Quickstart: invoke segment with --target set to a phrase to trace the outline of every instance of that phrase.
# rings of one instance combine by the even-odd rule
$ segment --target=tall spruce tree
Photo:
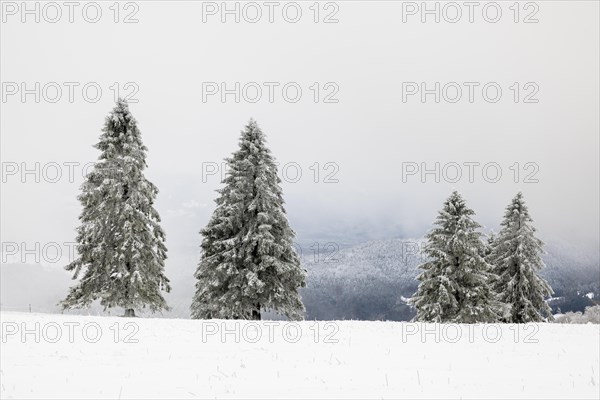
[[[254,120],[250,120],[241,135],[238,150],[226,160],[229,168],[216,202],[217,206],[206,228],[201,231],[203,238],[201,245],[202,254],[195,276],[197,280],[196,291],[191,307],[192,318],[260,319],[262,310],[272,310],[293,319],[302,319],[304,308],[297,290],[305,285],[306,271],[301,268],[300,261],[293,247],[294,232],[288,224],[276,166],[270,151],[266,145],[264,135]]]
[[[499,294],[502,302],[510,306],[510,313],[505,322],[522,323],[543,321],[545,317],[552,319],[551,309],[543,299],[553,294],[551,286],[537,274],[544,266],[541,256],[543,252],[543,242],[535,237],[536,229],[531,225],[533,221],[530,216],[521,192],[519,192],[508,206],[501,224],[502,228],[494,241],[492,252],[489,257],[494,266],[494,270],[497,277],[495,289]]]
[[[455,190],[446,201],[435,222],[436,227],[428,233],[425,252],[429,260],[420,266],[423,271],[417,278],[420,283],[411,303],[416,307],[417,313],[415,320],[423,322],[442,322],[463,323],[496,322],[503,310],[491,286],[491,267],[484,259],[485,248],[477,229],[481,226],[471,218],[475,211],[468,208],[460,194]]]
[[[94,146],[101,151],[98,161],[86,178],[78,198],[83,208],[80,218],[81,224],[78,228],[77,242],[78,258],[66,266],[66,270],[74,272],[73,279],[77,279],[81,272],[85,271],[78,285],[71,288],[67,297],[61,304],[64,309],[86,307],[97,299],[105,308],[124,307],[126,316],[135,316],[135,309],[149,308],[152,312],[168,309],[160,290],[170,291],[169,281],[164,274],[164,262],[166,258],[165,235],[159,224],[160,216],[153,206],[158,189],[143,176],[147,148],[143,145],[140,132],[126,102],[120,99],[106,119],[99,142]]]

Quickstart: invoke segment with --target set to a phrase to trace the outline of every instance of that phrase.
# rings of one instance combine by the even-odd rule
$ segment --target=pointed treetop
[[[461,194],[456,190],[454,190],[445,202],[445,204],[451,206],[456,209],[460,210],[466,207],[466,202]]]
[[[528,225],[528,223],[533,222],[533,219],[530,217],[527,205],[526,204],[522,192],[518,192],[512,200],[510,204],[506,207],[505,218],[501,225],[507,227],[512,225],[516,225],[520,228]],[[531,225],[530,229],[535,233],[535,227],[534,229]]]
[[[519,210],[523,209],[526,210],[527,208],[525,204],[524,196],[523,196],[522,192],[518,192],[512,200],[511,205],[514,209],[518,209]]]
[[[117,106],[124,108],[128,108],[128,104],[126,100],[124,98],[120,97],[117,100]]]
[[[146,157],[147,148],[143,143],[141,139],[141,133],[137,126],[137,122],[130,111],[127,103],[124,99],[119,98],[112,110],[105,118],[105,125],[102,129],[99,142],[93,146],[102,152],[98,158],[102,160],[119,158],[123,159],[127,157],[130,162],[130,156],[138,164],[138,168],[144,169],[146,165],[145,161]]]
[[[262,144],[266,142],[266,138],[264,134],[260,128],[257,122],[251,117],[244,130],[241,131],[241,140],[249,140],[253,141],[255,140]]]

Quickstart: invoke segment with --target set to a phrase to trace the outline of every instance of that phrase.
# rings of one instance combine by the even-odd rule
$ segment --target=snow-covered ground
[[[599,361],[600,326],[548,324],[530,325],[449,325],[346,321],[288,323],[280,321],[205,321],[177,319],[102,317],[1,312],[2,336],[0,373],[2,398],[264,398],[549,398],[600,398]]]

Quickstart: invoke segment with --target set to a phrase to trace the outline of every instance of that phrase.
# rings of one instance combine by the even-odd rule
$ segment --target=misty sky
[[[139,87],[131,107],[149,151],[146,176],[161,189],[156,204],[163,219],[170,254],[198,247],[199,233],[212,212],[220,175],[202,176],[203,166],[219,164],[236,149],[240,131],[251,116],[258,121],[277,160],[288,168],[283,184],[288,215],[301,240],[350,241],[394,237],[422,237],[453,187],[461,191],[486,229],[496,229],[506,206],[517,191],[523,191],[542,239],[564,241],[586,250],[597,250],[599,222],[599,44],[598,2],[538,1],[537,23],[514,22],[509,2],[502,2],[502,17],[498,23],[486,23],[479,8],[470,24],[465,14],[458,23],[422,21],[420,14],[403,16],[402,2],[342,1],[321,9],[316,24],[310,2],[300,2],[303,17],[296,24],[284,21],[280,7],[275,10],[273,24],[265,14],[257,24],[204,14],[202,2],[137,2],[138,9],[120,10],[120,21],[133,10],[139,23],[114,23],[111,2],[102,3],[102,20],[88,24],[77,9],[70,24],[65,14],[58,23],[21,21],[21,14],[3,13],[0,66],[3,91],[0,127],[3,176],[1,200],[2,242],[74,242],[80,206],[76,199],[82,179],[82,165],[97,158],[96,144],[106,115],[113,108],[115,81],[124,96]],[[435,182],[432,174],[422,184],[420,173],[403,178],[403,162],[433,169],[436,162],[461,164],[463,176],[458,182]],[[262,84],[262,99],[252,104],[253,91],[236,103],[232,94],[222,102],[219,93],[203,99],[203,82],[225,82],[228,88],[253,82]],[[420,93],[403,99],[403,82],[426,82],[429,89],[455,81],[462,86],[462,98],[453,104],[453,86],[437,104],[432,93],[422,103]],[[29,89],[52,82],[77,82],[72,104],[66,86],[56,104],[45,100],[55,96],[51,87],[37,104],[33,95],[7,94],[24,81]],[[35,182],[34,175],[11,174],[14,164],[32,169],[35,163],[63,165],[59,182]],[[503,174],[498,183],[490,183],[482,176],[482,165],[497,162]],[[494,103],[484,100],[481,87],[491,82],[503,89],[501,99]],[[94,81],[103,91],[96,103],[84,100],[81,86]],[[291,82],[303,90],[298,102],[285,101],[281,87]],[[478,162],[471,184],[464,163]],[[463,82],[476,82],[472,104]],[[68,162],[76,162],[74,182],[68,182]],[[277,82],[271,104],[265,82]],[[330,14],[340,22],[324,23],[320,20]],[[519,163],[518,183],[514,183],[514,163]],[[318,103],[314,101],[314,82],[319,88]],[[534,10],[520,10],[520,21]],[[298,165],[303,176],[294,183]],[[520,90],[516,104],[514,82]],[[338,103],[324,103],[327,95]]]

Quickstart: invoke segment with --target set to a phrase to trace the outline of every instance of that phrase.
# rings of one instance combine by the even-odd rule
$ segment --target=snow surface
[[[449,325],[351,321],[289,323],[282,321],[268,322],[109,317],[1,312],[2,336],[0,373],[2,398],[315,398],[563,398],[600,398],[599,375],[600,325],[537,324],[517,325]],[[103,332],[93,344],[98,327]],[[23,337],[24,328],[30,331]]]

